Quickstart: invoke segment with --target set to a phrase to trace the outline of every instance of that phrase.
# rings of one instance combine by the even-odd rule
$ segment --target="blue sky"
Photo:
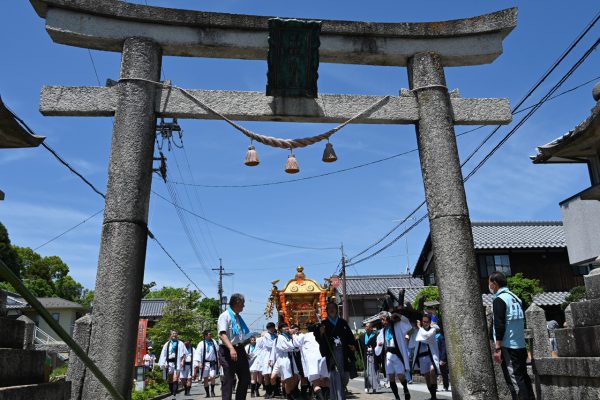
[[[219,223],[260,237],[304,246],[335,247],[343,243],[350,257],[383,235],[423,199],[423,186],[416,152],[381,164],[327,177],[284,185],[238,189],[192,188],[176,185],[183,206],[194,210]],[[294,17],[398,22],[443,20],[473,16],[513,6],[519,6],[518,26],[504,42],[504,54],[490,65],[446,69],[449,88],[459,88],[463,97],[508,97],[514,105],[599,10],[592,1],[410,2],[373,1],[367,9],[364,1],[184,1],[147,0],[149,4],[201,10]],[[35,14],[28,1],[2,2],[0,34],[4,38],[0,90],[3,100],[40,135],[96,185],[105,191],[112,118],[43,117],[38,111],[40,90],[43,85],[98,85],[87,50],[54,44],[44,30],[44,21]],[[537,220],[560,219],[558,202],[590,185],[584,165],[535,166],[529,159],[536,147],[560,136],[585,118],[593,104],[590,85],[547,103],[466,185],[472,220]],[[307,275],[320,281],[335,271],[341,254],[338,250],[319,251],[288,248],[257,241],[187,218],[197,237],[201,258],[195,256],[173,207],[154,195],[151,199],[149,226],[178,262],[209,296],[216,296],[216,275],[211,271],[222,257],[227,271],[236,273],[223,281],[226,294],[239,290],[247,295],[246,320],[259,324],[272,279],[290,280],[296,265],[303,264]],[[0,219],[7,227],[15,245],[36,247],[103,208],[103,201],[42,148],[0,151],[0,187],[6,194],[6,200],[0,203]],[[182,120],[185,147],[193,179],[188,170],[185,154],[179,148],[167,154],[171,180],[220,185],[270,182],[292,178],[283,171],[287,152],[257,145],[262,164],[253,169],[242,165],[249,140],[223,122]],[[321,163],[322,145],[296,151],[302,177],[348,167],[416,148],[415,132],[412,126],[352,125],[337,133],[332,140],[340,161],[332,164]],[[164,57],[164,74],[176,84],[189,89],[265,90],[267,62]],[[319,92],[391,95],[408,86],[406,68],[320,64]],[[38,251],[45,255],[59,255],[69,264],[74,277],[90,289],[94,287],[101,226],[100,215]],[[381,255],[349,269],[349,274],[384,274],[406,272],[407,260],[413,266],[429,229],[426,222]],[[163,285],[185,286],[189,283],[154,243],[149,241],[145,279]],[[326,124],[242,123],[250,129],[266,134],[287,137],[310,136],[333,127]],[[535,103],[599,35],[600,28],[596,27],[527,105]],[[120,54],[92,51],[99,79],[118,78]],[[594,53],[561,89],[569,88],[598,76],[598,53]],[[493,127],[486,127],[458,139],[461,156],[465,157]],[[164,183],[156,176],[152,189],[168,197]],[[483,152],[465,168],[469,171],[483,156]],[[505,126],[486,151],[509,129]],[[471,128],[462,126],[456,128],[457,134]]]

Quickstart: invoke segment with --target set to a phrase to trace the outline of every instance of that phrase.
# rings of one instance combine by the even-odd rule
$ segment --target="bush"
[[[535,295],[545,292],[539,280],[526,278],[524,277],[523,273],[518,273],[513,276],[507,278],[509,290],[515,294],[519,298],[524,302],[523,307],[524,311],[533,302],[533,298]]]
[[[565,298],[565,300],[561,306],[562,309],[564,310],[570,303],[584,300],[586,297],[586,291],[585,286],[577,286],[573,288],[569,291],[569,295]]]
[[[147,400],[165,394],[169,392],[169,388],[167,383],[163,380],[162,375],[162,371],[156,367],[155,369],[150,371],[146,373],[147,384],[144,390],[132,390],[132,400]]]
[[[438,301],[440,300],[440,296],[438,287],[434,286],[427,286],[429,287],[424,287],[417,295],[413,303],[413,307],[416,309],[418,307],[419,301],[421,297],[425,297],[425,302],[434,301]]]

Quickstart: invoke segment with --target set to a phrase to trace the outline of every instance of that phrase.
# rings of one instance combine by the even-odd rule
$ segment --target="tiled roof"
[[[539,306],[546,306],[561,305],[569,294],[569,292],[544,292],[533,297],[533,303]],[[482,298],[484,306],[491,306],[493,301],[493,296],[488,293],[482,295]]]
[[[162,299],[142,299],[141,301],[140,314],[140,318],[159,317],[163,316],[163,309],[166,304],[166,300]]]
[[[546,248],[551,247],[555,248],[566,247],[566,241],[562,221],[519,221],[517,222],[472,222],[472,229],[475,247],[477,249],[497,249],[520,248]]]
[[[358,295],[381,294],[385,294],[388,288],[419,288],[423,287],[423,281],[419,278],[415,278],[410,275],[400,274],[395,275],[370,275],[348,276],[346,284],[347,285],[348,295]],[[337,289],[339,293],[343,294],[342,283]]]
[[[533,297],[533,303],[539,306],[550,306],[561,305],[564,301],[567,296],[568,296],[569,292],[545,292],[540,294]],[[487,293],[482,295],[482,302],[485,307],[492,307],[493,298],[492,294]],[[376,314],[362,321],[363,325],[368,322],[373,322],[379,320],[379,314]],[[409,293],[413,294],[412,293],[412,289],[407,289],[405,300],[413,302],[415,297],[418,292],[414,294],[413,298]]]
[[[64,299],[57,297],[51,297],[47,298],[36,298],[45,308],[50,309],[59,309],[64,308],[71,309],[84,310],[85,308],[80,304]],[[32,308],[23,298],[9,295],[7,297],[7,309],[19,309]]]

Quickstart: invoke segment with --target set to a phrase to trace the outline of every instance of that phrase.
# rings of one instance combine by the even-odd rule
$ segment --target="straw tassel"
[[[245,161],[245,165],[250,166],[255,166],[259,165],[260,161],[260,160],[254,146],[250,145],[247,152]]]
[[[285,172],[289,173],[290,174],[294,174],[299,172],[299,168],[298,163],[294,154],[293,153],[289,155],[288,154],[288,159],[285,166]]]

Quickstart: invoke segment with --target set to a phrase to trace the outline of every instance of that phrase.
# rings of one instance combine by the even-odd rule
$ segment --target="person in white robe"
[[[274,346],[277,336],[274,322],[269,322],[266,326],[267,331],[262,335],[262,346],[261,353],[257,355],[258,360],[256,368],[259,370],[263,377],[263,381],[266,393],[264,399],[272,399],[274,392],[274,387],[275,381],[271,381],[271,374],[273,370],[274,362]]]
[[[410,394],[405,375],[409,368],[409,355],[406,342],[404,339],[406,335],[412,328],[410,322],[405,316],[398,314],[391,315],[389,312],[382,312],[381,317],[383,328],[379,333],[377,339],[377,345],[374,352],[378,356],[385,352],[385,368],[389,381],[390,387],[396,399],[400,399],[396,379],[400,381],[402,385],[405,399],[410,399]]]
[[[215,397],[215,388],[217,371],[219,370],[218,353],[218,344],[212,337],[212,333],[206,329],[203,333],[204,335],[204,340],[200,342],[196,348],[194,356],[195,368],[196,373],[200,380],[203,380],[206,397]],[[210,381],[210,392],[209,389],[209,379]]]
[[[312,386],[314,394],[321,400],[323,399],[322,388],[329,388],[329,372],[327,368],[327,363],[326,358],[321,355],[319,343],[315,339],[314,333],[317,332],[319,327],[316,325],[310,325],[308,328],[309,332],[300,336],[297,341],[300,351],[304,375],[308,380]]]
[[[256,339],[256,337],[252,337],[250,340],[250,343],[245,346],[245,349],[248,356],[248,361],[250,366],[251,382],[251,397],[259,397],[258,387],[262,382],[262,376],[257,368],[258,360],[258,356],[261,351],[262,338]]]
[[[178,339],[178,334],[176,330],[172,330],[170,340],[165,343],[162,349],[159,361],[159,366],[163,371],[170,388],[170,392],[175,399],[177,392],[179,376],[184,366],[187,351],[183,342]]]
[[[436,324],[432,324],[430,315],[425,314],[421,321],[420,327],[417,333],[416,338],[417,345],[415,350],[415,354],[413,362],[413,369],[417,364],[421,374],[425,377],[428,389],[431,395],[431,399],[436,399],[437,383],[437,377],[440,373],[439,362],[439,350],[436,338],[436,334],[439,328]]]
[[[297,393],[298,375],[299,371],[294,358],[293,354],[296,348],[288,323],[280,323],[279,328],[280,334],[277,338],[274,348],[275,362],[271,377],[272,381],[276,376],[280,377],[285,388],[287,399],[292,400],[299,397]]]
[[[181,372],[180,377],[181,382],[185,389],[184,395],[190,395],[190,392],[192,384],[193,368],[193,364],[194,350],[189,340],[184,341],[186,352],[184,366]]]

